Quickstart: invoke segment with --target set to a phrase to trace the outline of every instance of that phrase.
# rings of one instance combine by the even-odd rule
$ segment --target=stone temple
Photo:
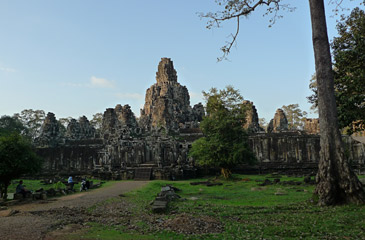
[[[168,58],[161,58],[156,75],[156,83],[146,90],[145,103],[138,120],[129,105],[119,105],[105,110],[101,129],[96,130],[84,115],[78,120],[72,118],[65,133],[60,131],[59,124],[53,113],[48,113],[43,125],[41,135],[36,140],[37,151],[45,160],[42,175],[67,175],[72,174],[77,175],[86,174],[108,179],[179,179],[193,177],[198,173],[209,171],[196,166],[193,159],[188,157],[189,149],[193,141],[203,136],[198,125],[205,115],[204,107],[201,103],[191,106],[188,89],[180,84],[172,61]],[[258,162],[256,166],[239,166],[236,171],[257,173],[274,172],[282,172],[296,174],[307,174],[316,172],[319,155],[318,121],[308,119],[307,131],[288,132],[287,120],[283,111],[278,109],[266,132],[259,126],[257,111],[252,102],[246,100],[244,104],[248,106],[248,112],[245,127],[250,134],[249,139],[251,148],[256,155]],[[348,137],[344,140],[349,153],[349,157],[355,168],[359,170],[364,169],[365,161],[365,145]]]

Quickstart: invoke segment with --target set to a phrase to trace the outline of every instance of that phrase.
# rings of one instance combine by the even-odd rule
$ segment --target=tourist
[[[74,183],[72,176],[69,176],[68,181],[68,185],[71,191],[72,189],[73,191]]]
[[[90,182],[85,178],[83,179],[82,180],[80,188],[80,192],[84,190],[85,191],[89,189],[90,187]]]
[[[85,192],[87,190],[86,183],[85,179],[82,179],[80,188],[80,192],[84,190]]]
[[[20,179],[19,183],[16,188],[16,194],[20,194],[19,193],[23,195],[23,198],[26,198],[26,196],[28,193],[32,193],[28,190],[24,188],[26,187],[23,186],[23,181],[21,180]]]

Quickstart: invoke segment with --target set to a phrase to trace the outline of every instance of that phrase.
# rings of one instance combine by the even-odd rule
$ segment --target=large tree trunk
[[[1,189],[0,193],[1,191],[1,198],[5,200],[6,200],[8,196],[7,192],[9,184],[10,186],[10,181],[6,181],[0,184]]]
[[[316,176],[317,186],[315,192],[319,198],[318,205],[332,205],[346,203],[365,203],[365,194],[361,184],[356,176],[351,169],[345,155],[340,132],[338,127],[337,112],[334,91],[334,80],[326,23],[324,5],[323,0],[309,0],[312,26],[312,36],[315,59],[317,86],[318,84],[318,104],[320,124],[320,143],[321,149],[317,177]]]

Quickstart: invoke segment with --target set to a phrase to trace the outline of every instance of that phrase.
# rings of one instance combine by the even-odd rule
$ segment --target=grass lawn
[[[188,181],[153,181],[142,189],[127,194],[122,200],[132,203],[136,206],[133,210],[134,224],[139,225],[134,229],[129,229],[124,226],[106,226],[99,224],[92,224],[89,230],[77,239],[85,238],[90,239],[365,239],[365,206],[348,205],[332,207],[319,207],[313,204],[311,200],[314,185],[277,185],[259,186],[257,185],[267,178],[274,180],[270,176],[248,175],[235,175],[236,180],[228,181],[221,179],[215,180],[224,184],[220,186],[190,185],[190,182],[204,181],[208,179],[199,179]],[[220,223],[222,231],[215,233],[188,234],[154,227],[155,222],[165,222],[183,215],[193,219],[213,219]],[[167,183],[182,190],[178,193],[182,198],[169,203],[169,211],[164,214],[153,214],[149,204]],[[303,181],[303,178],[283,177],[279,181]],[[278,191],[284,195],[275,195]],[[181,227],[186,223],[181,222]],[[147,216],[152,216],[153,220]]]

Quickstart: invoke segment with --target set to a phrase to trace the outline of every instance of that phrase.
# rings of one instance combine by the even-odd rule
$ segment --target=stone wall
[[[249,137],[250,146],[255,153],[259,163],[275,162],[288,163],[293,163],[316,162],[319,160],[319,152],[320,148],[319,141],[319,136],[315,135],[309,135],[301,134],[294,132],[288,132],[284,133],[270,133],[256,134]]]
[[[103,147],[102,142],[99,138],[98,140],[90,140],[72,141],[65,144],[61,146],[55,146],[41,147],[37,148],[37,154],[44,159],[43,169],[42,173],[46,175],[52,175],[59,174],[57,175],[80,174],[91,174],[96,169],[98,161],[99,152]]]
[[[97,132],[84,116],[78,120],[72,119],[65,134],[61,132],[59,123],[53,113],[48,113],[39,138],[35,140],[38,154],[45,159],[43,174],[90,174],[109,179],[132,179],[140,169],[150,169],[154,179],[176,179],[194,176],[197,170],[193,159],[188,157],[188,153],[193,141],[203,136],[198,127],[204,116],[204,106],[200,103],[191,108],[188,89],[177,82],[177,73],[170,58],[161,58],[156,75],[156,83],[147,89],[144,107],[141,111],[141,118],[137,120],[129,105],[118,105],[114,108],[109,108],[104,112],[101,127]],[[283,111],[278,109],[268,128],[268,133],[264,132],[259,125],[257,111],[252,102],[244,101],[248,109],[247,116],[247,123],[243,126],[250,133],[249,140],[250,145],[258,160],[257,165],[252,167],[244,166],[235,169],[253,173],[274,172],[280,172],[297,174],[312,173],[316,171],[320,151],[319,136],[315,134],[307,134],[303,132],[288,132],[288,122]],[[353,165],[360,169],[365,167],[365,145],[350,138],[345,138],[346,153]]]
[[[189,171],[196,170],[193,159],[187,157],[187,155],[193,141],[202,136],[199,132],[181,134],[180,141],[168,136],[163,137],[159,136],[152,136],[131,140],[120,140],[118,143],[105,145],[102,139],[91,141],[69,141],[62,147],[39,148],[38,153],[45,158],[44,173],[54,172],[67,174],[84,173],[90,174],[113,173],[121,178],[129,178],[133,177],[133,172],[140,167],[148,167],[153,168],[155,177],[161,179],[170,179],[172,173],[183,178],[183,171]],[[319,152],[320,148],[318,135],[312,135],[306,134],[285,132],[287,133],[273,133],[269,134],[261,133],[250,135],[249,140],[250,145],[257,158],[258,162],[256,166],[252,167],[245,166],[237,169],[247,173],[257,173],[278,172],[292,174],[307,174],[316,172],[319,158]],[[357,169],[364,169],[365,163],[365,145],[356,141],[349,137],[344,137],[345,147],[348,156],[353,166]],[[132,171],[131,177],[127,177],[126,171]]]

